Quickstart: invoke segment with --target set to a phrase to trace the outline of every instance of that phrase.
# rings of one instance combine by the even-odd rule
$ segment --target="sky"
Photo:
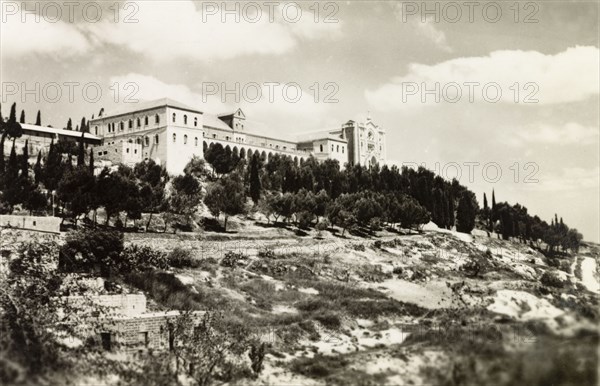
[[[599,98],[599,2],[568,1],[480,2],[393,2],[378,1],[318,2],[192,2],[187,0],[126,2],[1,2],[0,35],[2,115],[6,116],[13,101],[25,112],[29,123],[41,109],[43,124],[63,128],[70,116],[75,124],[104,108],[107,112],[140,101],[169,97],[215,115],[241,106],[249,121],[274,136],[292,137],[302,132],[336,128],[350,119],[364,120],[367,116],[386,129],[388,162],[400,165],[423,165],[449,179],[455,177],[475,192],[481,205],[484,191],[490,201],[493,188],[497,202],[519,203],[549,222],[554,213],[584,234],[585,240],[600,241]]]

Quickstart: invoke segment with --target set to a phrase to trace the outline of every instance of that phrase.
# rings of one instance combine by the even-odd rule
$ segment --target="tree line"
[[[577,252],[583,237],[575,228],[571,228],[564,223],[563,219],[556,214],[549,224],[536,215],[530,215],[527,208],[517,203],[512,205],[506,202],[496,203],[495,192],[492,190],[492,203],[489,207],[487,197],[484,192],[483,207],[480,212],[479,219],[481,226],[489,232],[496,232],[498,236],[506,240],[515,239],[524,243],[527,242],[531,245],[541,249],[544,243],[547,252],[552,254],[569,250]]]

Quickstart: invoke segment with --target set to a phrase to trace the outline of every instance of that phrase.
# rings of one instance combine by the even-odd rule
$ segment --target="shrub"
[[[265,343],[263,342],[259,344],[252,344],[249,354],[248,354],[251,361],[251,366],[253,373],[257,376],[260,374],[263,368],[263,362],[265,354]]]
[[[327,328],[332,329],[339,329],[341,325],[341,323],[340,319],[338,315],[330,311],[314,316],[314,319],[318,321],[324,326]]]
[[[301,374],[308,377],[317,378],[321,378],[326,377],[338,370],[346,367],[349,363],[347,359],[337,356],[334,357],[318,354],[311,358],[299,358],[294,360],[291,365],[291,369],[293,372]]]
[[[329,229],[329,228],[331,225],[328,219],[327,218],[323,218],[316,224],[315,228],[319,231],[323,231]]]
[[[68,236],[66,242],[60,250],[58,267],[61,272],[77,272],[98,273],[105,277],[110,275],[111,270],[115,269],[119,270],[120,256],[124,248],[123,243],[123,233],[110,230],[88,229],[84,229]]]
[[[366,249],[364,245],[365,244],[356,243],[358,244],[354,244],[352,247],[354,250],[364,252]]]
[[[257,255],[260,257],[265,258],[274,259],[276,258],[276,254],[274,250],[265,248],[260,250]]]
[[[155,268],[160,269],[168,269],[167,255],[163,252],[154,250],[147,246],[132,245],[124,249],[121,255],[121,260],[120,264],[121,268],[130,271],[141,271],[150,270]]]
[[[236,266],[239,262],[240,261],[245,259],[246,257],[243,253],[239,252],[228,251],[223,258],[220,263],[222,266],[232,268]]]
[[[480,264],[476,261],[472,260],[467,262],[463,265],[460,268],[461,271],[465,272],[466,276],[471,277],[477,277],[481,272],[482,268]]]
[[[560,288],[564,287],[564,283],[555,273],[549,272],[543,272],[545,273],[541,276],[540,281],[543,285],[551,287]]]
[[[373,243],[373,247],[377,249],[381,249],[382,247],[382,242],[381,240],[377,240]]]
[[[298,225],[299,229],[308,229],[310,226],[313,220],[314,216],[313,214],[307,211],[302,211],[297,213],[296,214],[296,218]]]
[[[193,257],[190,250],[177,247],[169,253],[168,258],[168,262],[170,266],[177,268],[197,268],[201,266],[201,262]]]
[[[375,217],[369,220],[369,226],[373,231],[377,231],[381,230],[382,226],[382,223],[380,218],[379,217]]]

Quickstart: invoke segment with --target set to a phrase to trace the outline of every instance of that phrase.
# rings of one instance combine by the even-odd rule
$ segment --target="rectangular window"
[[[36,221],[33,221],[33,226],[36,226]]]
[[[149,341],[148,332],[140,332],[139,335],[140,343],[147,347],[149,343]]]
[[[129,153],[129,148],[126,148],[126,153]]]

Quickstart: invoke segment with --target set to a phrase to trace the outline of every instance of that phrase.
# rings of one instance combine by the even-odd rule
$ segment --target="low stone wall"
[[[43,232],[60,233],[60,226],[62,219],[58,217],[44,216],[9,215],[0,215],[0,227],[24,229]]]

